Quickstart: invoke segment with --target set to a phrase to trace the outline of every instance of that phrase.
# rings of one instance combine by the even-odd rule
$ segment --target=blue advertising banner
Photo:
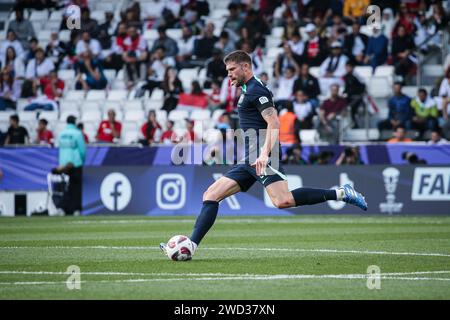
[[[0,169],[3,173],[3,177],[0,181],[0,190],[42,191],[47,189],[46,176],[58,163],[58,148],[29,147],[23,148],[0,148]],[[98,167],[105,166],[168,166],[172,164],[171,157],[173,146],[159,146],[157,147],[88,147],[85,165]],[[359,147],[362,163],[373,165],[399,165],[408,163],[402,158],[403,152],[413,152],[421,159],[432,165],[450,165],[450,144],[433,146],[414,144],[389,144],[387,145],[360,145]],[[346,147],[337,145],[328,146],[303,146],[302,157],[307,160],[310,155],[326,151],[333,154],[329,162],[333,164]],[[194,151],[195,147],[201,152],[202,148],[191,146],[187,156],[190,160],[189,163],[200,165],[203,157],[196,156]]]
[[[203,193],[207,187],[229,170],[230,166],[214,166],[210,167],[192,166],[157,166],[153,167],[87,167],[84,171],[83,198],[83,215],[102,214],[163,215],[197,215],[201,209]],[[429,166],[361,166],[285,166],[290,189],[301,187],[333,188],[348,183],[352,184],[365,195],[369,206],[367,214],[402,215],[450,215],[450,166],[435,167]],[[247,193],[239,193],[222,201],[220,205],[219,214],[224,215],[280,215],[303,214],[360,214],[364,212],[357,208],[337,201],[332,201],[312,206],[305,206],[284,210],[274,208],[264,189],[259,183],[255,183]]]

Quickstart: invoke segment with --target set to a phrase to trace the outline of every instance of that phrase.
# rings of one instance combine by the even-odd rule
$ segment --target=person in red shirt
[[[108,119],[101,122],[98,129],[96,138],[98,142],[114,143],[118,139],[120,139],[122,126],[121,123],[115,120],[116,115],[114,110],[111,108],[108,112]]]
[[[195,122],[192,120],[186,119],[186,127],[187,131],[184,135],[183,137],[183,141],[189,143],[193,143],[197,142],[198,138],[194,131],[194,126]]]
[[[57,98],[62,97],[64,88],[65,86],[64,81],[60,79],[58,79],[56,70],[52,70],[49,75],[44,77],[40,79],[40,83],[42,88],[43,93],[47,96],[48,99],[54,100]]]
[[[319,115],[320,120],[321,124],[325,130],[324,134],[332,135],[337,139],[336,131],[337,133],[335,121],[337,116],[343,112],[347,106],[346,100],[343,97],[339,96],[339,85],[332,85],[330,88],[331,96],[329,99],[325,100],[320,108]]]
[[[37,144],[44,144],[42,145],[48,144],[52,146],[53,146],[54,137],[52,131],[51,131],[47,129],[48,121],[45,119],[40,119],[39,122],[37,130],[36,128],[37,134],[37,136],[35,142]]]
[[[162,129],[159,123],[157,122],[156,117],[155,111],[151,110],[148,114],[148,118],[147,122],[143,124],[141,128],[141,132],[144,137],[145,138],[140,141],[143,145],[150,145],[154,142],[158,142],[159,138],[158,136],[160,132]]]
[[[169,144],[178,142],[178,138],[176,134],[173,130],[174,122],[170,120],[167,123],[167,130],[163,132],[163,133],[161,136],[160,142],[164,144]]]
[[[84,127],[83,123],[79,122],[81,123],[78,123],[77,127],[82,133],[86,144],[89,144],[89,138],[85,132],[84,131]]]

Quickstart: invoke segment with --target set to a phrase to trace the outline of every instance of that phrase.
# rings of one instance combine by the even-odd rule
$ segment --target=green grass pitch
[[[172,262],[159,251],[158,244],[176,234],[190,234],[195,217],[154,217],[104,216],[100,217],[62,217],[0,218],[0,299],[252,299],[450,299],[450,217],[316,216],[268,217],[219,217],[191,262]],[[68,290],[66,269],[73,264],[80,268],[81,289]],[[368,289],[367,284],[377,285],[376,281],[368,280],[367,267],[377,265],[381,270],[380,289]]]

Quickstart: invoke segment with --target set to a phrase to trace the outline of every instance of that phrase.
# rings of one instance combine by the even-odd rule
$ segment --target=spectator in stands
[[[312,118],[314,114],[313,107],[307,96],[304,91],[298,90],[295,94],[295,98],[292,103],[293,105],[294,111],[300,123],[300,129],[312,129]]]
[[[275,105],[279,110],[287,106],[287,101],[291,99],[294,87],[294,84],[297,78],[295,74],[298,74],[298,68],[297,70],[292,66],[288,66],[285,70],[282,76],[276,77],[278,86],[274,95],[274,99]]]
[[[58,79],[56,70],[52,70],[48,76],[42,77],[39,81],[42,91],[45,94],[37,96],[37,91],[35,94],[36,98],[33,98],[30,103],[23,109],[27,111],[44,110],[58,110],[58,105],[56,102],[56,100],[62,97],[65,83],[60,79]]]
[[[406,34],[406,30],[404,26],[400,25],[397,30],[396,36],[392,39],[392,47],[391,52],[393,59],[393,63],[395,67],[395,73],[400,76],[404,77],[410,73],[412,68],[415,64],[416,59],[412,54],[415,47],[413,39],[411,35]]]
[[[373,69],[374,72],[377,66],[385,64],[387,60],[388,56],[388,40],[381,31],[380,29],[374,28],[373,31],[373,35],[369,37],[366,54],[365,60],[365,64],[369,64]]]
[[[208,94],[208,108],[211,112],[211,114],[216,110],[221,108],[222,104],[220,99],[221,83],[223,81],[212,81],[211,88],[212,90],[210,94]]]
[[[212,57],[212,53],[214,48],[214,46],[218,39],[214,34],[214,24],[211,22],[206,24],[205,28],[202,33],[202,36],[198,38],[194,41],[194,49],[193,53],[195,56],[195,60],[197,60],[200,66],[203,66],[206,60]]]
[[[166,131],[163,132],[161,136],[160,142],[167,145],[168,144],[170,144],[178,142],[178,138],[176,134],[173,130],[174,122],[170,120],[167,123],[167,127]]]
[[[97,20],[91,18],[90,15],[90,9],[87,7],[82,7],[81,10],[81,18],[80,25],[81,29],[77,30],[78,29],[72,30],[76,32],[75,33],[79,32],[80,33],[84,33],[86,32],[90,34],[92,38],[98,38],[99,28]]]
[[[295,143],[292,147],[288,148],[284,156],[283,155],[282,164],[299,165],[307,165],[308,163],[302,156],[302,151],[303,151],[302,147],[300,143]]]
[[[96,39],[91,37],[91,35],[88,31],[84,31],[82,34],[81,39],[77,42],[75,52],[79,59],[82,59],[81,55],[87,51],[89,50],[91,53],[93,58],[100,58],[102,48],[99,41]]]
[[[77,81],[75,87],[78,90],[83,90],[87,91],[93,89],[98,90],[105,89],[107,85],[107,81],[106,77],[103,72],[103,69],[99,60],[93,58],[90,50],[81,53],[81,59],[75,64],[76,76]]]
[[[121,138],[121,134],[122,124],[115,120],[116,112],[112,109],[107,111],[108,119],[102,121],[99,125],[96,138],[98,142],[112,143],[116,142]]]
[[[314,109],[319,106],[319,102],[318,97],[321,93],[319,83],[317,79],[309,73],[309,66],[306,62],[301,65],[300,73],[297,79],[294,83],[293,93],[294,93],[300,90],[304,92],[308,96],[311,103]]]
[[[175,57],[178,53],[178,49],[177,42],[166,34],[166,28],[163,26],[159,26],[158,29],[159,38],[155,40],[153,44],[152,51],[153,52],[159,47],[164,47],[165,51],[165,55],[168,57]]]
[[[163,82],[166,69],[169,65],[165,63],[165,54],[164,47],[158,47],[152,55],[150,59],[150,66],[147,71],[147,79],[146,84],[137,90],[136,97],[142,97],[147,89],[150,96],[155,88],[161,88]]]
[[[329,38],[333,41],[338,41],[340,36],[341,32],[342,29],[346,30],[347,27],[343,20],[342,16],[339,14],[334,14],[332,18],[332,24],[327,29],[327,33],[329,34]]]
[[[320,122],[322,131],[325,136],[329,139],[333,139],[333,142],[337,142],[338,134],[338,128],[337,119],[345,110],[347,103],[345,99],[339,95],[339,85],[333,84],[330,89],[330,98],[324,101],[320,108],[319,113]]]
[[[344,85],[342,78],[346,73],[346,64],[349,58],[343,54],[342,49],[342,45],[339,41],[334,41],[331,46],[331,55],[323,61],[324,62],[320,65],[319,84],[320,84],[321,92],[327,95],[329,91],[331,85],[338,84],[339,86]]]
[[[148,114],[148,118],[146,122],[141,126],[141,132],[144,138],[139,141],[139,142],[145,146],[149,146],[153,144],[155,142],[159,142],[160,137],[162,129],[160,124],[157,122],[156,118],[156,114],[154,110],[150,110]]]
[[[219,40],[216,42],[215,47],[215,48],[220,50],[226,55],[235,50],[235,46],[234,41],[231,40],[228,32],[226,31],[222,31],[219,37]]]
[[[59,40],[57,32],[52,32],[51,35],[51,39],[49,43],[47,45],[45,51],[45,55],[50,58],[53,62],[57,70],[59,66],[67,54],[67,45],[63,42]]]
[[[9,109],[16,110],[16,103],[21,94],[21,86],[18,80],[14,79],[11,72],[7,69],[3,69],[0,73],[0,112]]]
[[[19,125],[19,117],[16,115],[12,115],[11,114],[9,124],[10,122],[10,126],[8,129],[5,141],[5,145],[24,144],[28,144],[29,142],[29,135],[27,129],[22,126]]]
[[[206,62],[206,73],[207,79],[204,85],[205,88],[209,88],[212,81],[218,81],[222,82],[227,75],[226,67],[223,61],[223,52],[217,48],[213,48],[213,57]]]
[[[288,41],[288,45],[289,45],[293,54],[294,55],[298,57],[297,60],[300,61],[304,51],[305,46],[305,42],[302,39],[300,34],[298,30],[296,30],[289,39]]]
[[[24,54],[24,50],[22,45],[19,40],[18,41],[15,32],[11,30],[8,30],[6,39],[1,41],[0,48],[0,57],[5,57],[7,49],[12,46],[15,50],[17,56],[22,57]],[[3,63],[1,67],[4,67]]]
[[[177,64],[179,69],[185,68],[189,68],[192,66],[190,60],[193,54],[195,37],[193,36],[191,28],[188,26],[182,26],[182,38],[178,41],[179,51],[176,57]]]
[[[414,31],[413,13],[409,10],[406,3],[401,3],[399,6],[398,16],[397,19],[396,24],[393,31],[393,35],[397,35],[397,29],[401,26],[402,26],[406,29],[406,33],[411,35]]]
[[[389,114],[387,119],[380,122],[379,121],[378,128],[380,131],[385,130],[390,130],[400,125],[408,129],[411,129],[411,121],[412,115],[411,102],[411,98],[402,93],[402,82],[396,82],[393,87],[394,95],[388,102]]]
[[[253,41],[253,48],[258,46],[265,47],[265,41],[264,37],[271,31],[264,19],[260,16],[259,12],[253,9],[247,10],[247,11],[246,17],[243,24],[242,23],[242,28],[245,28]]]
[[[250,42],[246,41],[245,41],[241,43],[241,45],[240,49],[244,51],[250,55],[252,59],[252,65],[253,73],[258,76],[260,76],[264,71],[264,67],[262,59],[262,50],[259,48],[254,50]]]
[[[293,67],[295,71],[296,69],[297,71],[297,75],[300,69],[299,66],[299,62],[301,61],[300,57],[294,54],[288,42],[283,43],[283,53],[279,54],[275,62],[274,69],[274,74],[276,79],[279,79],[285,72],[288,67]]]
[[[195,132],[194,129],[195,122],[192,120],[186,119],[186,133],[183,135],[182,140],[185,143],[195,143],[200,141],[200,139]]]
[[[228,6],[229,14],[225,21],[223,28],[225,30],[229,32],[231,32],[231,37],[235,39],[239,38],[240,31],[244,22],[244,20],[241,15],[240,12],[240,8],[238,4],[233,2],[231,2]]]
[[[131,8],[128,8],[124,13],[121,22],[125,22],[128,28],[129,27],[133,27],[140,31],[144,30],[143,29],[143,23],[140,19],[140,15],[138,11],[135,6],[135,9]],[[134,2],[138,5],[140,4],[136,2]]]
[[[346,64],[346,73],[344,77],[344,81],[345,85],[344,94],[346,96],[348,105],[349,105],[351,111],[351,115],[353,122],[353,128],[359,128],[358,120],[357,117],[360,106],[363,105],[363,100],[366,89],[366,86],[363,79],[359,78],[354,72],[354,65],[350,60]]]
[[[143,15],[146,22],[147,20],[147,27],[155,28],[161,26],[171,27],[175,24],[178,19],[181,7],[181,3],[174,1],[154,1],[146,3],[142,3],[143,7]]]
[[[450,66],[446,71],[445,76],[440,85],[437,99],[439,103],[438,109],[442,110],[443,118],[443,132],[446,138],[450,138]]]
[[[30,37],[35,37],[35,31],[31,22],[24,19],[23,14],[23,10],[16,8],[15,13],[16,19],[9,22],[8,29],[13,31],[17,37],[21,44],[24,50],[27,50],[29,45],[28,41]]]
[[[198,81],[194,80],[191,84],[191,89],[190,93],[181,93],[179,99],[178,103],[178,107],[196,108],[206,109],[208,106],[208,94],[204,93]]]
[[[281,112],[279,118],[280,125],[279,132],[279,139],[281,144],[288,145],[299,143],[299,139],[300,123],[294,111],[292,101],[286,101],[286,112]]]
[[[35,58],[35,56],[36,52],[39,47],[37,38],[31,38],[29,41],[29,43],[28,50],[23,53],[22,56],[23,54],[25,64],[26,64],[31,60]]]
[[[335,164],[338,166],[343,165],[352,165],[365,164],[360,160],[360,155],[359,148],[355,146],[356,147],[346,147],[337,160]]]
[[[296,18],[295,20],[291,12],[285,12],[284,14],[285,18],[283,20],[282,25],[284,30],[283,31],[283,38],[282,36],[283,41],[287,41],[291,39],[292,39],[293,35],[297,33],[298,33],[299,26],[299,22]]]
[[[432,97],[429,97],[427,90],[423,88],[419,88],[417,97],[411,100],[411,106],[413,110],[414,115],[412,117],[412,127],[420,132],[421,136],[427,130],[432,130],[436,128],[438,124],[438,111],[437,107],[436,102]]]
[[[13,46],[11,46],[7,48],[6,53],[4,57],[0,57],[2,58],[1,63],[3,69],[7,69],[8,72],[12,72],[13,75],[15,79],[19,80],[23,80],[25,77],[25,66],[22,57],[17,56],[15,50]]]
[[[54,138],[52,131],[47,128],[48,124],[47,120],[43,118],[42,117],[39,121],[38,126],[36,130],[37,134],[35,142],[37,144],[44,145],[48,145],[46,144],[53,146],[53,142]]]
[[[368,39],[367,35],[360,33],[360,27],[359,23],[352,23],[352,31],[349,35],[345,36],[343,45],[344,49],[344,53],[352,60],[359,65],[361,65],[364,63],[365,51],[367,47]]]
[[[395,130],[393,134],[393,138],[390,139],[386,142],[391,143],[403,143],[412,142],[413,140],[407,137],[406,136],[406,130],[404,126],[400,125],[398,125],[395,129]]]
[[[381,31],[387,39],[391,39],[392,37],[392,33],[394,29],[395,25],[395,18],[393,10],[390,8],[386,8],[382,11],[381,30]]]
[[[29,61],[26,68],[26,79],[38,79],[47,76],[51,71],[55,69],[54,65],[50,58],[45,58],[45,53],[43,49],[39,47],[36,51],[35,58]]]
[[[59,151],[59,167],[54,172],[62,173],[63,172],[69,174],[68,200],[64,204],[64,208],[65,214],[74,215],[78,215],[81,209],[82,181],[82,168],[85,161],[86,151],[86,145],[82,133],[76,126],[76,119],[73,115],[67,117],[67,126],[60,134],[58,139]]]
[[[175,109],[178,103],[180,93],[184,92],[182,83],[178,77],[176,69],[172,67],[168,67],[165,72],[164,79],[162,84],[162,88],[164,92],[164,100],[163,105],[161,109],[166,110],[168,114],[174,109]]]
[[[104,61],[104,65],[105,69],[114,69],[117,73],[123,66],[124,62],[122,57],[126,49],[124,42],[127,36],[127,31],[125,23],[122,22],[118,24],[117,31],[115,37],[113,37],[111,46],[111,50],[110,54],[106,57]]]
[[[309,39],[305,44],[304,52],[303,54],[302,61],[310,66],[319,66],[327,56],[326,39],[322,38],[318,36],[317,29],[315,25],[310,23],[305,27],[305,31],[307,32]]]
[[[102,48],[105,49],[110,49],[112,44],[112,39],[114,35],[115,26],[114,19],[114,13],[111,11],[105,11],[105,22],[99,25],[98,32],[98,39]]]
[[[436,129],[432,130],[430,140],[426,143],[429,145],[437,145],[448,144],[449,142],[449,141],[442,137],[442,133],[440,128],[434,128]]]
[[[142,78],[145,78],[145,72],[140,68],[145,69],[145,63],[148,57],[146,40],[138,33],[136,27],[130,26],[132,27],[128,27],[127,33],[127,37],[123,40],[124,50],[122,57],[125,65],[128,84],[127,83],[128,90],[134,85],[136,81]],[[154,59],[164,53],[164,47],[161,54],[159,49],[155,49],[152,58]],[[160,60],[162,60],[162,56]]]
[[[80,122],[80,123],[77,124],[77,128],[82,132],[85,143],[85,144],[89,144],[89,138],[87,134],[85,133],[84,128],[84,124]]]
[[[353,22],[360,22],[361,18],[366,14],[367,7],[371,4],[369,0],[345,0],[344,3],[343,10],[343,14],[344,18],[349,20]]]

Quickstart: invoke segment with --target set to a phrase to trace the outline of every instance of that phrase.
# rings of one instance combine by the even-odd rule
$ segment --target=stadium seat
[[[25,107],[30,104],[30,100],[26,98],[19,98],[17,101],[17,111],[21,111],[24,110]]]
[[[221,109],[217,110],[215,110],[212,115],[212,117],[211,117],[214,122],[217,122],[221,115],[225,113],[225,110]]]
[[[52,20],[45,22],[44,27],[45,30],[50,30],[52,32],[59,32],[59,28],[61,23],[61,21],[50,21]]]
[[[97,100],[105,100],[106,96],[106,94],[105,90],[90,90],[87,92],[86,99],[86,100],[90,101]]]
[[[189,112],[184,110],[173,110],[169,115],[168,119],[174,121],[183,121],[188,118],[189,114]]]
[[[444,75],[444,70],[442,66],[443,65],[425,65],[421,68],[423,68],[423,76],[426,77],[440,77]]]
[[[56,124],[54,127],[54,134],[55,140],[58,140],[58,138],[61,132],[65,129],[67,125],[66,121],[61,121],[57,123]]]
[[[49,42],[51,38],[51,30],[40,30],[39,32],[38,30],[37,36],[39,43],[45,42]]]
[[[150,100],[146,99],[144,102],[144,107],[147,113],[150,110],[158,110],[162,108],[163,102],[160,100]]]
[[[175,40],[176,41],[182,38],[182,29],[178,28],[170,28],[166,30],[166,32],[167,36]]]
[[[271,48],[277,47],[282,44],[282,39],[281,39],[278,37],[270,36],[266,36],[266,47]]]
[[[196,121],[211,120],[210,111],[208,110],[194,110],[191,114],[190,119]]]
[[[39,119],[46,119],[49,123],[54,122],[56,122],[58,119],[58,112],[56,111],[41,111],[39,114]]]
[[[372,77],[373,69],[371,66],[356,66],[354,70],[355,73],[359,76],[363,78],[366,83],[367,83],[370,78]]]
[[[49,17],[48,15],[48,11],[46,10],[40,10],[42,11],[37,10],[33,10],[31,13],[29,20],[32,21],[47,21]]]
[[[123,144],[129,145],[130,144],[135,143],[138,141],[139,137],[139,131],[135,130],[125,130],[127,131],[123,131],[121,140]]]
[[[167,120],[167,112],[164,110],[156,110],[156,115],[157,121],[161,124],[165,124]]]
[[[56,21],[61,22],[63,17],[64,11],[65,10],[58,10],[56,11],[52,11],[49,18],[49,21]]]
[[[109,110],[112,109],[116,111],[116,113],[118,112],[122,112],[122,104],[117,101],[106,101],[105,103],[101,104],[101,109],[103,113],[105,113]]]
[[[280,54],[283,52],[283,48],[277,47],[268,47],[267,56],[267,58],[275,60],[278,56]]]
[[[302,129],[304,130],[300,130],[300,140],[305,144],[314,144],[318,142],[319,140],[319,134],[317,130],[313,129]]]
[[[144,39],[150,42],[152,42],[156,40],[159,36],[158,31],[155,29],[149,29],[145,30],[143,35]]]
[[[273,27],[271,31],[271,35],[274,37],[280,38],[280,40],[283,36],[284,32],[284,28],[282,27]]]
[[[391,85],[392,83],[393,85],[394,74],[395,76],[395,70],[394,66],[386,65],[381,65],[383,66],[378,66],[375,70],[374,76],[379,77],[386,77]]]
[[[128,95],[128,91],[126,90],[112,90],[110,91],[109,91],[107,100],[113,101],[117,101],[126,100]]]
[[[82,109],[81,121],[84,122],[100,122],[102,118],[102,114],[100,110],[87,110],[83,111]]]
[[[23,112],[19,112],[18,114],[20,121],[36,121],[37,117],[37,112],[33,111],[21,111]]]
[[[112,84],[116,78],[116,71],[114,70],[107,69],[103,70],[103,72],[105,76],[106,77],[109,84]]]
[[[372,140],[378,140],[380,136],[378,129],[372,128],[367,130],[365,129],[353,129],[344,131],[344,139],[345,141],[354,142]]]
[[[213,20],[225,18],[229,16],[229,12],[228,9],[214,9],[211,13],[209,17]]]
[[[59,33],[59,40],[64,41],[62,42],[66,42],[70,41],[70,32],[72,31],[68,30],[60,30]]]
[[[80,101],[84,100],[85,95],[85,91],[81,90],[69,90],[64,98],[68,100],[75,100]]]
[[[125,100],[123,103],[123,108],[124,110],[137,109],[142,109],[142,104],[141,100],[135,99],[131,100]]]
[[[144,120],[145,119],[145,115],[143,110],[128,110],[125,112],[125,116],[124,120],[127,121],[134,121],[139,122]]]
[[[392,92],[391,85],[387,82],[385,77],[372,77],[369,81],[367,87],[369,94],[375,98],[385,98],[391,95]]]
[[[16,112],[14,111],[0,111],[0,121],[4,121],[9,122],[9,119],[11,115],[16,114]]]
[[[64,81],[73,80],[75,79],[75,71],[70,69],[68,70],[59,70],[58,73],[58,78]]]
[[[105,11],[103,10],[92,10],[90,14],[90,18],[93,19],[97,20],[98,24],[102,24],[105,20]],[[110,8],[111,9],[113,6],[110,7]]]
[[[310,70],[310,74],[317,78],[319,77],[320,71],[320,67],[311,67]]]
[[[121,122],[123,121],[124,117],[123,111],[119,109],[116,109],[114,110],[116,115],[115,118],[115,120]],[[107,120],[108,118],[108,110],[105,110],[103,113],[102,120]]]
[[[150,97],[150,100],[157,101],[162,101],[164,98],[164,91],[160,89],[154,89]]]
[[[64,111],[63,110],[60,114],[59,119],[60,122],[65,122],[67,120],[68,116],[74,116],[77,118],[75,119],[80,119],[80,112],[77,110],[66,111],[68,110]]]
[[[78,101],[74,100],[61,99],[59,102],[60,108],[61,111],[76,110],[80,109],[79,108],[79,106]]]
[[[192,81],[197,80],[198,78],[198,70],[195,68],[185,68],[180,70],[178,76],[181,81],[182,81],[183,87],[185,92],[190,92],[191,90]]]
[[[413,97],[417,96],[418,87],[416,86],[406,86],[402,87],[402,93],[412,98]]]

